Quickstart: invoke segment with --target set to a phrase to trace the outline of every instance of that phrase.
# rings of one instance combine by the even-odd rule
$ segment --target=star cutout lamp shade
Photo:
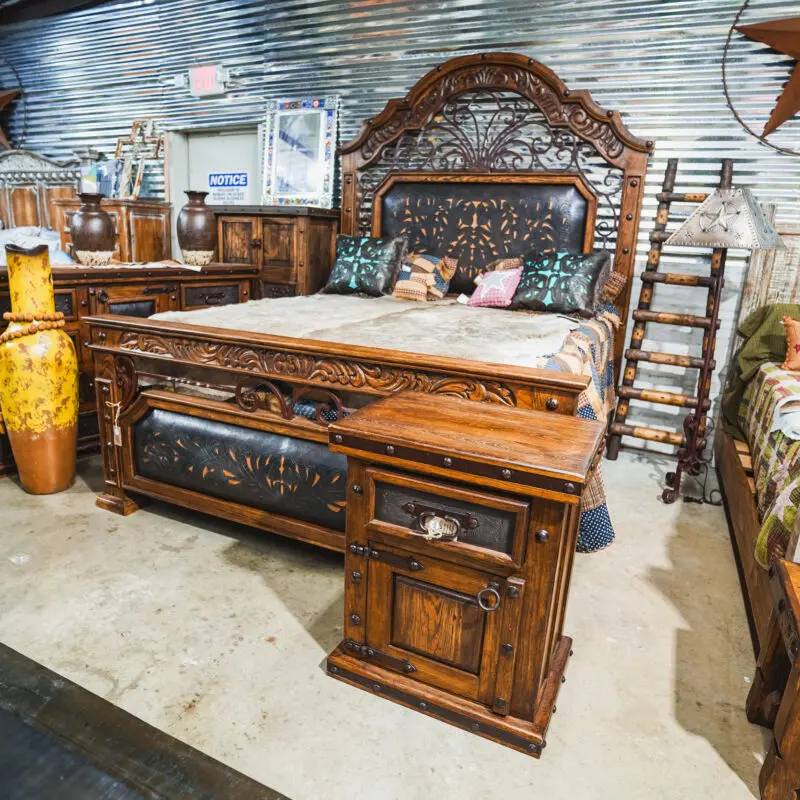
[[[677,230],[666,241],[667,245],[755,250],[781,249],[785,247],[780,237],[765,215],[752,193],[746,188],[718,189],[705,200]]]

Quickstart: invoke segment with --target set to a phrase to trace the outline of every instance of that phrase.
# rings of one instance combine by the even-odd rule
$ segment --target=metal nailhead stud
[[[511,478],[512,474],[511,470],[507,468],[503,468],[501,473],[503,478],[507,479]]]
[[[391,445],[387,445],[385,449],[386,453],[389,455],[393,455],[395,452],[395,447]]]
[[[332,665],[330,666],[329,667],[329,671],[334,674],[337,674],[339,671],[338,667]]]
[[[532,743],[527,745],[528,752],[535,753],[537,752],[537,745],[536,745]]]
[[[353,493],[359,496],[362,492],[362,487],[358,484],[354,484],[352,488]]]
[[[452,458],[446,455],[443,459],[443,465],[446,467],[451,467],[452,465]]]
[[[564,487],[566,493],[574,493],[575,489],[575,487],[573,483],[569,482],[567,482]]]
[[[376,683],[372,685],[372,689],[376,692],[382,691],[381,690],[381,688],[380,684]]]
[[[425,710],[427,709],[427,703],[423,701],[419,703],[419,708],[424,711]]]
[[[549,532],[544,529],[540,529],[535,534],[535,538],[537,542],[542,543],[549,541]]]
[[[554,411],[558,409],[559,404],[557,398],[549,398],[546,402],[546,406],[547,410]]]
[[[338,434],[334,435],[334,441],[337,443],[342,443],[343,439],[342,435]]]
[[[476,722],[472,724],[472,730],[477,732],[478,731],[480,730],[480,724]]]

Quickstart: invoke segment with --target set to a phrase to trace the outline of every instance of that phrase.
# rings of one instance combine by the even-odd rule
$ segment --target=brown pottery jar
[[[185,190],[189,201],[181,210],[177,219],[177,235],[184,262],[191,265],[204,266],[210,263],[213,259],[217,243],[217,225],[215,213],[204,203],[208,192],[202,191]]]
[[[102,266],[108,264],[113,256],[116,243],[116,233],[113,220],[101,205],[103,194],[81,193],[79,197],[81,201],[81,205],[71,218],[70,227],[74,254],[80,263],[89,266]]]

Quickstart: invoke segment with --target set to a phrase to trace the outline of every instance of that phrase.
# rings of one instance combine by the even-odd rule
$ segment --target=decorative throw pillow
[[[508,257],[495,260],[486,264],[482,271],[484,272],[495,271],[501,271],[515,269],[522,267],[522,258],[516,257]]]
[[[468,301],[468,306],[491,307],[508,307],[511,303],[520,280],[522,272],[521,267],[513,270],[506,270],[489,273],[482,279]]]
[[[458,263],[456,259],[449,257],[442,257],[438,262],[432,274],[434,280],[433,285],[429,286],[428,293],[436,299],[441,299],[448,293],[449,289],[450,283],[457,269]]]
[[[407,258],[400,270],[394,292],[395,296],[405,299],[422,300],[426,297],[419,297],[419,290],[413,290],[406,286],[405,282],[412,281],[423,284],[427,289],[427,299],[441,299],[448,291],[450,281],[455,273],[457,266],[457,260],[447,257],[440,258],[427,253],[417,254],[411,253]]]
[[[785,361],[782,365],[783,369],[794,371],[800,371],[800,321],[795,320],[788,316],[783,316],[782,321],[785,328],[787,349]]]
[[[393,296],[400,299],[424,302],[427,300],[428,287],[420,281],[410,280],[398,280],[394,286]]]
[[[551,254],[531,253],[524,257],[521,277],[510,308],[571,314],[589,317],[594,314],[600,304],[600,293],[606,282],[610,269],[610,257],[606,251],[597,251],[587,254],[577,254],[562,252]]]
[[[328,281],[322,292],[336,294],[362,294],[375,297],[391,292],[401,266],[405,259],[408,245],[405,237],[387,238],[353,237],[339,234],[336,246],[336,261]]]

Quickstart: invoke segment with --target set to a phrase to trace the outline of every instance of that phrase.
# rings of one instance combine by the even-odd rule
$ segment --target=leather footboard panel
[[[161,482],[341,531],[345,529],[346,457],[329,451],[325,444],[206,419],[152,407],[133,427],[134,454],[136,474]]]

